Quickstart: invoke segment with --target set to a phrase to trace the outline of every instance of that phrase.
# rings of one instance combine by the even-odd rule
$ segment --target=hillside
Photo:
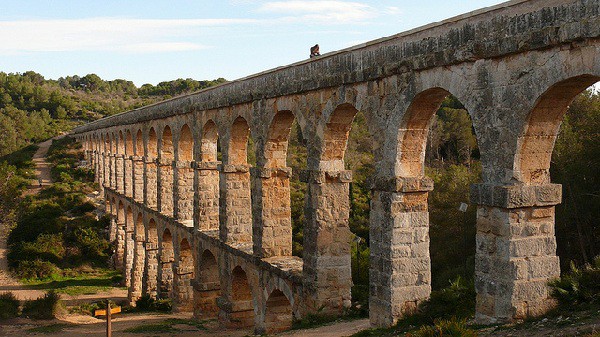
[[[145,84],[138,88],[130,81],[120,79],[106,81],[94,74],[62,77],[57,80],[46,79],[41,75],[32,71],[21,73],[8,73],[0,72],[0,156],[13,152],[27,145],[38,142],[69,130],[78,125],[106,116],[126,111],[175,96],[200,90],[215,85],[226,82],[223,78],[213,80],[199,81],[188,79],[179,79],[160,83],[156,85]]]

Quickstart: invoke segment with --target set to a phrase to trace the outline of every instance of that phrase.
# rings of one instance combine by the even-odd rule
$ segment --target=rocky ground
[[[199,337],[208,336],[222,337],[229,336],[233,337],[252,336],[252,329],[223,329],[216,320],[202,321],[198,324],[194,322],[190,314],[171,314],[127,313],[115,315],[113,322],[113,336],[165,336]],[[510,326],[482,327],[478,329],[478,336],[493,337],[519,337],[523,336],[540,337],[579,336],[591,336],[596,337],[600,335],[600,311],[595,310],[574,313],[571,317],[561,316],[533,321]],[[106,321],[89,316],[73,314],[50,321],[38,321],[21,318],[0,322],[0,336],[83,336],[96,337],[105,336]],[[314,328],[289,331],[276,335],[286,337],[337,337],[350,336],[369,327],[368,319],[338,322]],[[139,332],[127,331],[136,328]]]
[[[587,336],[592,335],[596,337],[600,336],[600,309],[596,308],[580,311],[574,311],[568,314],[557,315],[525,322],[519,324],[496,327],[485,328],[479,329],[479,336],[494,337],[518,337],[522,336],[541,337],[568,336]]]
[[[205,321],[200,324],[194,323],[190,314],[139,314],[116,314],[112,322],[113,336],[162,336],[201,337],[205,336],[224,337],[240,337],[254,334],[252,329],[223,329],[216,320]],[[50,321],[39,321],[22,318],[0,321],[0,336],[32,336],[41,335],[50,337],[59,336],[79,336],[98,337],[106,335],[106,324],[104,320],[84,315],[69,315]],[[278,335],[288,337],[336,337],[349,336],[370,326],[367,318],[362,320],[346,321],[309,329],[287,331]],[[139,332],[126,331],[137,328]]]

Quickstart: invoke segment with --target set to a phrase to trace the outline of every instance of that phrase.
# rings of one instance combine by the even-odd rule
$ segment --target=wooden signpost
[[[108,337],[112,337],[111,316],[113,314],[119,313],[121,312],[121,308],[120,306],[114,307],[116,308],[111,308],[110,302],[111,301],[107,300],[107,309],[103,309],[95,310],[94,315],[95,316],[106,316],[107,321],[107,325],[106,336]]]

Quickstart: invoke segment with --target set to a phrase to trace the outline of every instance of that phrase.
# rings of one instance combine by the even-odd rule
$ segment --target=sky
[[[32,70],[52,79],[72,75],[85,75],[93,72],[106,80],[121,79],[132,80],[137,86],[182,78],[205,80],[221,77],[232,80],[308,58],[310,47],[318,42],[322,54],[394,34],[474,10],[504,2],[496,0],[355,0],[293,0],[289,1],[267,0],[105,0],[101,1],[75,0],[0,0],[0,72],[23,72]]]

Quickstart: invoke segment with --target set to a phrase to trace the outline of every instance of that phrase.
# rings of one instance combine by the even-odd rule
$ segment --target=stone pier
[[[471,188],[471,203],[478,208],[475,261],[476,319],[478,323],[510,322],[545,313],[554,305],[546,284],[560,275],[554,228],[554,209],[561,201],[561,187],[552,183],[549,169],[552,151],[565,113],[575,96],[600,80],[600,12],[596,0],[520,0],[511,1],[391,36],[274,69],[79,126],[72,133],[92,158],[96,176],[112,218],[111,231],[115,267],[123,269],[132,300],[143,294],[173,300],[176,311],[193,311],[197,318],[217,317],[226,327],[254,327],[257,333],[274,332],[288,328],[292,322],[313,314],[342,314],[351,304],[351,268],[350,195],[352,174],[345,162],[350,132],[358,115],[367,126],[373,158],[372,191],[370,203],[370,321],[374,326],[391,327],[430,296],[431,284],[427,198],[433,186],[424,169],[428,130],[441,103],[451,94],[462,103],[470,115],[480,154],[481,182]],[[291,256],[291,166],[308,169],[299,175],[306,185],[302,218],[303,258]],[[301,155],[288,163],[288,140],[291,132],[297,132],[294,145]]]

